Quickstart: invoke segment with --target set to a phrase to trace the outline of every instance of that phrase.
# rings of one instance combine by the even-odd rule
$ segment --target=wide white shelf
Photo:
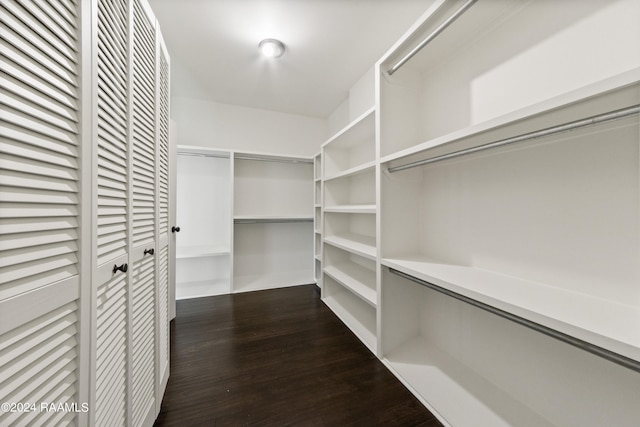
[[[397,259],[384,258],[381,264],[425,281],[523,318],[640,362],[640,309],[584,294],[477,268],[444,263],[419,257]]]
[[[339,236],[324,236],[324,242],[331,245],[347,251],[364,257],[373,260],[376,258],[376,239],[373,237],[365,236],[352,233],[346,233]]]
[[[233,292],[243,292],[279,288],[315,283],[315,279],[313,269],[309,270],[291,271],[276,273],[267,273],[256,275],[235,275],[233,281]]]
[[[325,212],[338,213],[361,213],[368,214],[366,213],[376,214],[376,204],[355,204],[353,205],[345,205],[325,206]]]
[[[245,223],[258,222],[256,223],[265,222],[314,222],[314,215],[234,215],[234,223]]]
[[[194,246],[176,247],[176,259],[187,258],[192,258],[214,256],[221,256],[230,254],[230,248],[227,246],[217,245],[219,246],[211,245],[197,245],[199,246]]]
[[[375,125],[375,106],[373,106],[366,111],[333,136],[322,145],[323,148],[329,145],[337,145],[341,148],[345,148],[350,146],[355,143],[357,144],[368,139],[374,140]]]
[[[330,295],[322,299],[322,300],[351,331],[375,354],[377,345],[377,340],[375,332],[376,328],[375,321],[376,316],[374,310],[349,292],[345,291]]]
[[[234,152],[234,160],[257,161],[269,161],[287,163],[291,163],[314,164],[314,157],[302,157],[295,155],[283,154],[279,155],[275,155],[271,153],[260,152],[254,151],[256,152]]]
[[[525,426],[535,427],[552,426],[549,422],[520,402],[450,356],[434,347],[420,336],[402,344],[390,352],[384,360],[393,373],[441,420],[452,426]]]
[[[376,162],[375,160],[371,161],[357,165],[343,171],[334,174],[328,177],[325,177],[324,182],[329,181],[334,179],[343,178],[360,174],[368,171],[375,168]]]
[[[230,280],[227,278],[216,279],[199,281],[181,282],[176,284],[176,298],[177,300],[210,296],[228,294],[230,291]]]
[[[589,103],[600,96],[622,89],[627,89],[637,94],[637,86],[640,79],[640,69],[634,69],[549,99],[517,110],[489,120],[469,126],[447,134],[428,140],[410,147],[382,157],[381,163],[389,162],[416,154],[428,150],[468,138],[478,137],[477,145],[493,142],[490,132],[513,124],[521,128],[523,121],[537,119],[545,114],[551,114],[557,117],[561,117],[558,110],[569,108],[576,110],[575,105]],[[608,108],[605,112],[631,105],[628,101],[629,96],[621,96],[619,101],[608,99],[601,103],[605,106],[597,109]],[[541,128],[562,123],[548,123],[550,119],[546,119],[547,125],[534,127],[530,129],[524,127],[522,132],[535,131]],[[584,117],[573,117],[567,120],[576,120]],[[498,139],[507,135],[499,135]]]
[[[335,265],[329,265],[324,267],[324,273],[331,277],[337,282],[345,287],[374,308],[377,306],[377,294],[375,290],[376,282],[375,272],[364,268],[349,262],[343,262]]]

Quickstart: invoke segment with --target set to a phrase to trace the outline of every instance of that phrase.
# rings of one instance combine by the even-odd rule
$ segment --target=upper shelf
[[[477,268],[445,263],[420,257],[384,259],[381,264],[440,287],[568,335],[634,360],[640,362],[640,309],[580,293]]]
[[[375,106],[370,108],[324,143],[321,148],[325,148],[330,145],[342,148],[347,148],[369,140],[373,137],[374,126],[375,122]]]
[[[437,31],[467,0],[437,0],[431,10],[379,63],[379,156],[384,159],[418,146],[425,149],[446,144],[458,144],[460,139],[490,131],[500,126],[513,125],[517,128],[520,120],[540,114],[547,116],[530,130],[572,120],[547,114],[560,107],[603,92],[598,86],[640,68],[640,55],[631,54],[640,51],[640,28],[632,17],[640,15],[640,3],[626,0],[595,2],[477,1],[442,32]],[[422,45],[427,44],[390,76],[389,72],[414,48]],[[591,111],[583,110],[585,117],[593,115]]]
[[[356,170],[363,165],[368,164],[375,161],[375,108],[371,108],[338,133],[322,145],[323,149],[322,163],[324,170],[323,176],[327,179],[338,176],[342,176],[342,174],[352,170]]]
[[[324,180],[325,182],[340,178],[345,178],[357,175],[362,174],[375,169],[375,160],[372,160],[338,172],[326,177]]]
[[[443,155],[492,143],[496,141],[554,126],[562,125],[568,122],[580,120],[588,116],[607,113],[613,110],[625,108],[640,104],[640,67],[544,101],[478,124],[472,125],[386,156],[381,159],[381,163],[387,163],[390,168],[427,158]]]
[[[235,215],[234,218],[234,223],[237,224],[265,223],[276,223],[299,222],[313,222],[314,220],[313,216],[301,215]]]

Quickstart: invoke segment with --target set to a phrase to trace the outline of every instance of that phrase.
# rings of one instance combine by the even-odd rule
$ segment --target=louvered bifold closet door
[[[97,24],[96,55],[97,78],[94,83],[97,96],[94,121],[97,146],[95,151],[96,175],[95,202],[94,207],[97,220],[96,234],[94,283],[96,300],[95,351],[95,399],[93,424],[97,426],[124,426],[128,424],[127,405],[127,375],[128,293],[129,272],[123,267],[128,265],[128,184],[129,174],[128,135],[129,107],[128,66],[129,20],[126,0],[99,0],[95,11]],[[122,270],[113,270],[116,265]]]
[[[169,190],[169,142],[170,104],[170,72],[169,55],[158,27],[156,34],[158,51],[157,60],[157,141],[157,194],[158,198],[157,209],[158,224],[157,233],[158,248],[157,289],[157,315],[158,397],[163,395],[169,376],[169,232],[169,203],[170,199]],[[159,405],[162,399],[158,399],[156,410],[159,411]]]
[[[156,259],[158,255],[156,245],[156,87],[155,68],[156,61],[155,44],[155,21],[147,4],[137,0],[133,0],[133,58],[133,90],[132,153],[133,157],[132,190],[132,302],[131,347],[131,401],[135,403],[132,408],[132,426],[151,425],[155,419],[156,373]]]
[[[2,54],[0,61],[0,402],[14,403],[35,402],[38,406],[33,409],[0,414],[0,426],[72,424],[79,413],[72,411],[43,411],[38,404],[45,402],[81,407],[78,396],[79,360],[79,213],[81,209],[79,187],[80,47],[80,24],[78,4],[74,2],[3,0],[0,4]]]

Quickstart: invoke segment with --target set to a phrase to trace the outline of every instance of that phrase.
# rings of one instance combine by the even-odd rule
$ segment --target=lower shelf
[[[402,345],[390,353],[385,359],[388,366],[405,385],[435,414],[443,421],[453,426],[477,425],[482,426],[529,426],[533,427],[552,426],[550,423],[521,403],[445,353],[430,345],[423,338],[417,338]]]
[[[301,270],[279,273],[275,273],[256,275],[234,276],[233,292],[244,292],[295,286],[299,285],[315,283],[314,272],[311,270]]]
[[[208,280],[176,283],[176,300],[202,297],[226,294],[228,294],[230,290],[230,279],[219,279],[217,280]]]
[[[382,264],[417,278],[523,318],[629,358],[640,362],[640,333],[637,326],[640,321],[640,311],[637,307],[623,305],[592,296],[517,278],[473,267],[449,264],[418,257],[399,259],[383,259]]]
[[[376,311],[369,305],[349,291],[336,289],[337,284],[330,277],[326,276],[323,280],[323,290],[330,295],[323,297],[323,301],[336,315],[374,354],[377,354],[376,315]]]

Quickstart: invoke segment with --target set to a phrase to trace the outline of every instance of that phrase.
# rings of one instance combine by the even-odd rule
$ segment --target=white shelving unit
[[[313,159],[276,156],[251,153],[234,153],[234,217],[233,254],[233,292],[241,292],[314,283],[314,226],[315,212],[313,195],[314,177]]]
[[[322,290],[322,262],[323,258],[322,245],[322,196],[323,192],[322,171],[322,154],[320,151],[314,158],[314,275],[317,286]]]
[[[422,19],[377,65],[379,74],[380,232],[377,241],[381,276],[379,337],[383,361],[447,425],[596,426],[606,424],[632,427],[640,417],[640,409],[632,396],[640,396],[640,158],[639,154],[640,56],[640,31],[630,16],[640,14],[640,4],[624,0],[605,3],[519,2],[476,2],[436,36],[430,38],[465,2],[437,1]],[[402,60],[423,38],[432,40],[407,61]]]
[[[176,299],[182,299],[230,293],[231,288],[231,198],[232,178],[230,164],[230,152],[190,146],[179,146],[178,150],[177,163],[177,222],[180,226],[180,231],[176,237]]]
[[[322,145],[323,161],[322,197],[323,285],[323,300],[336,314],[373,352],[377,354],[377,319],[376,240],[376,193],[375,108],[371,108]]]

